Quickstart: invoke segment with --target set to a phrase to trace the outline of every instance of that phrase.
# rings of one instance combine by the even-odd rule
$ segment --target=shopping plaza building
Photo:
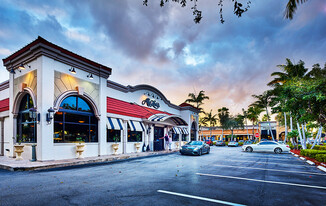
[[[38,36],[37,39],[3,60],[3,64],[9,73],[9,80],[0,84],[0,154],[11,157],[15,156],[14,145],[20,143],[24,146],[23,159],[30,159],[35,152],[37,160],[56,160],[76,158],[76,144],[85,143],[84,157],[100,156],[113,154],[112,144],[119,143],[117,152],[121,154],[137,152],[136,143],[140,143],[141,147],[140,151],[152,151],[165,149],[162,137],[167,133],[173,136],[173,149],[185,141],[196,140],[198,136],[198,110],[194,107],[185,103],[178,105],[173,104],[157,89],[149,85],[125,86],[109,80],[112,70],[111,68],[97,63],[56,45]],[[32,145],[36,150],[32,153]]]

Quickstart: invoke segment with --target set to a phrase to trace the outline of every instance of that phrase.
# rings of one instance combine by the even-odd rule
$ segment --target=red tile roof
[[[0,112],[7,111],[9,110],[9,98],[2,100],[0,100]]]
[[[154,114],[164,113],[165,114],[171,115],[169,113],[153,109],[145,107],[132,103],[127,102],[120,100],[108,97],[107,98],[107,113],[119,114],[120,115],[129,116],[139,118],[148,118]]]
[[[185,107],[189,106],[198,110],[197,108],[192,105],[185,102],[179,105],[181,107]]]

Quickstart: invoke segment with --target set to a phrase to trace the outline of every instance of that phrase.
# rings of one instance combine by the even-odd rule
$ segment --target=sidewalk
[[[32,162],[28,160],[23,160],[17,161],[13,158],[6,157],[4,156],[0,156],[0,169],[4,169],[12,171],[21,171],[38,170],[42,170],[56,168],[68,168],[94,165],[107,164],[122,161],[158,156],[172,154],[178,152],[178,150],[174,150],[170,151],[164,151],[146,152],[132,153],[126,154],[110,155],[95,157],[88,157],[81,159],[76,159],[78,158],[72,159],[59,160],[47,161],[38,161]]]

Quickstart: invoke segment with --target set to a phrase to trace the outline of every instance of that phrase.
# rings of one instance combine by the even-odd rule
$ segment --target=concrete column
[[[41,63],[39,68],[37,68],[37,110],[40,115],[40,122],[37,126],[37,145],[36,150],[37,160],[54,160],[53,153],[53,132],[54,130],[53,119],[50,124],[47,123],[46,118],[47,110],[51,107],[53,107],[54,97],[54,74],[55,60],[42,56],[40,59]]]
[[[99,121],[98,122],[98,154],[99,156],[103,155],[107,155],[107,144],[106,140],[107,132],[106,128],[107,108],[107,103],[106,84],[106,79],[102,78],[100,78],[99,91],[99,101],[98,106],[100,117]]]
[[[7,128],[4,129],[8,130],[9,138],[9,146],[10,150],[9,152],[9,156],[12,157],[14,156],[14,146],[13,148],[14,142],[14,138],[16,138],[16,122],[14,118],[13,112],[14,98],[15,100],[14,93],[14,75],[16,74],[11,74],[10,72],[9,79],[9,105],[10,103],[9,110],[9,123]]]
[[[127,123],[128,124],[126,120],[123,121],[124,127],[122,139],[123,151],[122,153],[125,154],[127,153],[127,143],[128,131],[128,127]]]

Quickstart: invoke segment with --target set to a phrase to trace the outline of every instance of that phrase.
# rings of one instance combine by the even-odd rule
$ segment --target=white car
[[[242,146],[242,150],[248,152],[254,152],[252,151],[259,152],[274,152],[277,154],[279,154],[283,152],[289,152],[290,150],[289,146],[284,144],[279,144],[278,142],[270,141],[262,141],[256,144],[251,144]]]

